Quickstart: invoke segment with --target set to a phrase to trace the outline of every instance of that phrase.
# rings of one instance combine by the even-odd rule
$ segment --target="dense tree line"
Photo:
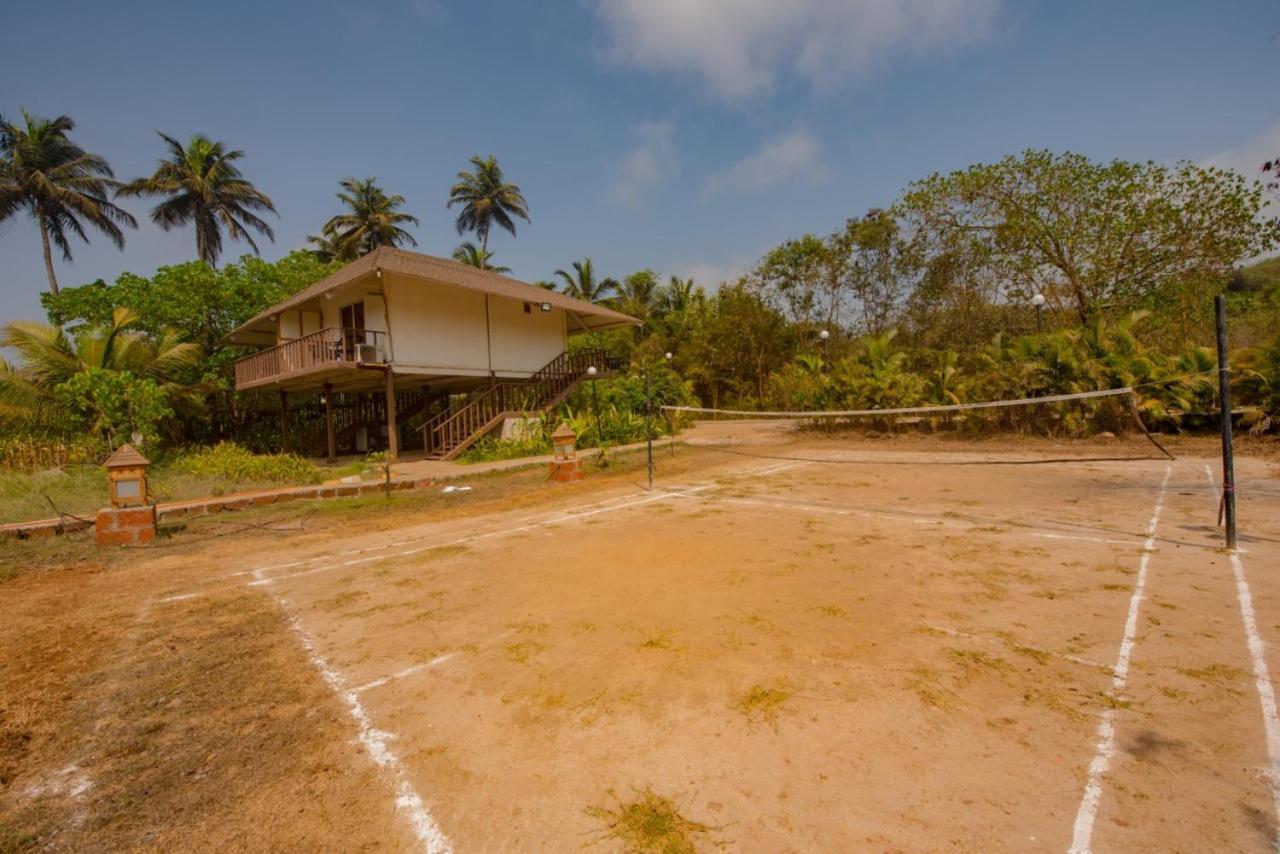
[[[1264,215],[1263,186],[1232,172],[1188,164],[1096,162],[1077,155],[1030,152],[913,182],[891,206],[850,218],[832,232],[788,238],[733,282],[701,284],[645,269],[615,278],[601,273],[589,257],[572,262],[537,284],[616,308],[643,320],[643,327],[582,338],[574,346],[608,346],[635,364],[670,370],[707,406],[740,408],[829,409],[937,404],[1138,386],[1146,420],[1164,428],[1195,426],[1211,408],[1211,297],[1228,293],[1241,366],[1237,379],[1249,426],[1261,431],[1280,427],[1280,279],[1272,262],[1242,267],[1280,242],[1280,224]],[[199,260],[138,276],[50,291],[42,297],[51,324],[10,323],[0,337],[23,361],[0,365],[0,425],[7,435],[95,432],[109,442],[130,425],[177,443],[212,438],[241,405],[231,391],[231,364],[243,351],[222,344],[226,333],[259,311],[378,246],[413,244],[403,197],[385,192],[373,178],[344,180],[338,199],[347,210],[326,221],[312,247],[270,264],[251,255],[217,268],[222,234],[251,242],[249,230],[272,236],[252,210],[271,210],[269,199],[245,183],[234,165],[242,154],[198,135],[184,146],[164,136],[170,153],[152,177],[116,185],[105,162],[74,147],[69,119],[46,122],[24,115],[25,124],[0,123],[0,217],[29,211],[56,245],[86,221],[112,236],[125,221],[111,211],[107,191],[162,196],[151,217],[163,227],[193,224]],[[487,240],[494,225],[515,234],[515,221],[530,219],[526,200],[491,158],[475,157],[452,189],[447,205],[458,208],[457,231],[475,235],[455,251],[456,260],[497,272]],[[70,180],[82,195],[59,194],[67,212],[55,211],[39,192],[41,174]]]

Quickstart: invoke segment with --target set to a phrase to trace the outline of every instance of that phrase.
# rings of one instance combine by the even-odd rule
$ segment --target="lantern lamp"
[[[104,463],[108,471],[110,505],[114,508],[142,506],[147,505],[147,476],[149,461],[128,444],[124,444]]]

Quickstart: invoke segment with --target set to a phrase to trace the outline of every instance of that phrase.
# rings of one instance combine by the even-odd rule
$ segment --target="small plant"
[[[619,843],[624,851],[636,854],[695,854],[697,839],[720,829],[685,818],[670,799],[659,796],[650,789],[646,788],[635,793],[636,797],[628,803],[619,802],[613,807],[589,807],[585,811],[588,816],[601,821],[606,825],[600,836],[600,841],[609,840]]]
[[[737,701],[736,708],[745,715],[749,723],[765,722],[776,731],[779,711],[794,694],[794,690],[784,681],[774,686],[755,685]]]

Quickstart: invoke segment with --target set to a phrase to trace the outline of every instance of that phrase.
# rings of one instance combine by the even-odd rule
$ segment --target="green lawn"
[[[106,469],[98,465],[74,465],[63,468],[30,473],[0,470],[0,524],[52,517],[62,513],[79,516],[90,516],[107,503]],[[190,473],[177,460],[156,463],[150,469],[150,488],[157,501],[164,502],[227,494],[240,491],[328,480],[361,473],[366,465],[360,461],[334,467],[317,467],[314,477],[299,481],[294,479],[238,477],[215,473]]]

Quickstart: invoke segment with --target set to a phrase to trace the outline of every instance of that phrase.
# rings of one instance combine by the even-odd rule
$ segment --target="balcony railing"
[[[360,329],[329,327],[280,344],[238,360],[235,364],[236,388],[244,388],[335,364],[376,364],[385,361],[385,337],[384,332]]]

